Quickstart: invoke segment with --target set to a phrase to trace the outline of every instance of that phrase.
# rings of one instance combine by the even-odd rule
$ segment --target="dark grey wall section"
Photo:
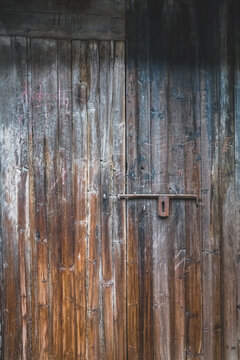
[[[102,0],[88,0],[90,1],[83,0],[79,1],[73,0],[68,1],[64,0],[59,2],[55,0],[47,1],[10,1],[2,0],[0,3],[0,35],[24,36],[33,37],[64,39],[108,39],[125,40],[125,0]]]

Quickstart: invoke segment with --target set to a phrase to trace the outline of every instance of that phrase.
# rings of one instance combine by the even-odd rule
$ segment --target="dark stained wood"
[[[125,0],[80,0],[82,1],[74,0],[45,0],[41,1],[35,0],[10,0],[12,1],[4,0],[0,0],[0,10],[10,11],[15,12],[23,11],[30,12],[48,12],[69,13],[76,12],[90,14],[111,15],[115,16],[119,15],[123,16],[125,12]]]
[[[125,40],[125,18],[118,15],[98,15],[98,13],[94,14],[69,13],[27,12],[2,12],[0,14],[0,36],[25,36],[37,38],[73,39],[80,39]]]
[[[218,90],[219,91],[219,42],[218,35],[219,31],[218,18],[219,5],[215,2],[207,5],[208,11],[200,23],[206,28],[206,32],[200,33],[200,45],[203,49],[199,60],[199,80],[200,102],[201,130],[201,153],[198,161],[201,161],[202,173],[201,196],[202,200],[201,207],[202,255],[202,267],[203,271],[202,278],[203,324],[203,343],[204,355],[206,359],[210,358],[216,360],[221,358],[221,332],[222,334],[220,306],[221,301],[220,286],[220,224],[217,220],[219,217],[219,198],[220,194],[219,181],[219,167],[218,160],[221,155],[218,145],[219,129]]]
[[[235,172],[235,152],[234,148],[235,140],[235,120],[234,113],[235,109],[234,102],[234,59],[232,54],[234,53],[234,21],[232,21],[232,12],[234,8],[234,2],[222,1],[220,11],[220,57],[219,82],[220,89],[219,96],[220,118],[219,125],[220,165],[220,190],[221,188],[220,201],[221,206],[220,213],[221,239],[221,286],[222,308],[222,322],[223,326],[222,343],[223,359],[238,359],[239,355],[238,353],[237,322],[236,311],[237,313],[237,272],[236,247],[238,243],[237,227],[235,225],[236,215],[236,211]]]
[[[238,2],[234,4],[235,21],[234,24],[235,35],[234,44],[235,48],[234,81],[234,100],[235,134],[235,141],[234,145],[235,153],[235,211],[236,217],[235,219],[236,233],[238,233],[240,228],[240,170],[239,166],[240,146],[240,118],[239,105],[240,95],[239,91],[240,71],[240,50],[239,46],[240,40],[240,25],[238,20],[240,15],[240,5]],[[239,341],[240,335],[240,297],[239,270],[239,266],[240,243],[239,236],[235,246],[236,252],[234,255],[236,263],[236,277],[237,281],[236,288],[237,286],[236,293],[237,313],[236,317],[237,335],[237,350],[238,358],[240,355],[240,345]]]
[[[84,0],[78,1],[74,0],[66,1],[57,1],[53,0],[49,1],[10,1],[0,0],[0,35],[22,36],[48,38],[71,39],[86,39],[123,40],[125,37],[125,0]]]
[[[239,225],[238,160],[238,109],[238,65],[239,30],[238,21],[239,7],[236,1],[207,2],[183,1],[152,1],[147,3],[143,1],[127,1],[127,98],[126,107],[128,130],[127,136],[128,174],[129,192],[148,192],[148,187],[136,190],[138,182],[137,164],[143,160],[138,141],[146,134],[145,128],[141,128],[141,115],[145,114],[146,122],[151,121],[151,158],[152,192],[194,192],[200,196],[199,207],[190,202],[172,201],[170,207],[170,217],[160,220],[155,218],[156,210],[152,215],[152,273],[153,293],[152,304],[153,312],[152,323],[153,329],[152,345],[155,359],[234,359],[239,357],[238,348],[239,319],[238,314],[239,290],[237,277],[239,244],[237,230]],[[142,279],[140,266],[132,262],[128,277],[128,304],[137,302],[137,311],[128,310],[128,321],[134,330],[128,337],[129,344],[138,358],[144,357],[143,352],[140,325],[146,315],[140,312]],[[138,214],[139,203],[133,201],[128,206],[128,239],[129,255],[135,260],[141,250],[142,233],[136,232],[146,220]],[[143,102],[142,91],[147,97],[149,81],[151,85],[151,105]],[[150,63],[152,68],[146,84],[140,68],[148,69]],[[150,51],[150,59],[145,55]]]
[[[138,201],[130,200],[127,205],[127,256],[128,260],[127,277],[127,293],[128,349],[128,359],[151,359],[153,356],[152,335],[152,275],[151,271],[152,267],[152,224],[151,220],[152,214],[150,203],[145,200]],[[145,42],[148,36],[148,29],[143,19],[149,15],[143,9],[139,8],[139,17],[137,27],[134,27],[135,22],[134,13],[128,23],[130,36],[134,36],[138,32],[137,36],[142,40],[137,42],[135,48],[127,47],[127,59],[129,59],[127,74],[127,172],[127,193],[151,193],[152,170],[151,167],[151,130],[149,118],[150,116],[150,88],[149,75],[150,71],[149,56],[149,50],[145,46]],[[133,10],[129,4],[129,13]],[[142,28],[138,25],[142,23]]]

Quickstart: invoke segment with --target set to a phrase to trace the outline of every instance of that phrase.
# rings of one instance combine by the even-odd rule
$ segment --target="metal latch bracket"
[[[124,199],[126,200],[131,199],[158,199],[158,216],[162,218],[165,218],[169,216],[169,209],[170,199],[196,200],[196,205],[198,205],[198,196],[194,194],[177,194],[179,193],[173,194],[139,194],[133,193],[135,194],[119,194],[118,197],[119,200]]]

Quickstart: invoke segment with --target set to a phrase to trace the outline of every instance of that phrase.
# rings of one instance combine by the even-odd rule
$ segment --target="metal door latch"
[[[169,215],[169,205],[170,199],[179,199],[190,200],[194,200],[196,201],[196,205],[198,205],[198,196],[194,194],[142,194],[137,194],[133,193],[135,194],[119,194],[118,197],[119,200],[124,199],[158,199],[158,216],[162,218],[168,217]]]

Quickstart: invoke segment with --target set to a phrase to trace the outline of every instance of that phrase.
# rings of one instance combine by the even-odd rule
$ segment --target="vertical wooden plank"
[[[99,192],[100,176],[100,158],[101,144],[99,135],[100,131],[99,114],[99,53],[98,42],[89,40],[87,52],[87,63],[89,74],[89,90],[87,107],[88,123],[88,137],[89,141],[88,150],[88,211],[89,236],[88,259],[88,314],[89,318],[88,335],[88,355],[89,359],[98,359],[103,357],[102,340],[102,317],[101,290],[100,285],[102,281],[101,268],[101,237],[100,214]]]
[[[54,105],[52,105],[52,94],[56,89],[56,82],[54,90],[54,81],[56,81],[56,42],[52,40],[43,40],[35,39],[31,41],[31,90],[32,112],[32,166],[33,178],[34,212],[32,216],[33,256],[32,255],[33,267],[33,285],[35,308],[34,323],[33,341],[35,345],[33,351],[33,356],[42,359],[49,359],[49,338],[50,334],[49,325],[50,310],[49,295],[49,248],[47,212],[47,193],[51,185],[47,183],[50,181],[49,166],[51,161],[49,151],[49,144],[50,140],[47,136],[54,136],[55,132],[54,125],[56,123],[54,111]],[[51,132],[51,120],[53,120],[53,135]]]
[[[14,67],[13,77],[13,81],[15,89],[15,115],[18,121],[18,136],[15,140],[18,151],[18,161],[17,168],[19,172],[19,177],[17,186],[18,198],[18,217],[17,221],[18,235],[19,259],[20,291],[19,295],[21,303],[21,357],[25,360],[30,357],[31,351],[31,338],[29,338],[29,321],[31,317],[30,275],[30,256],[31,250],[29,232],[29,154],[28,150],[29,116],[29,107],[27,69],[27,43],[25,38],[14,38],[12,41],[12,51]]]
[[[74,210],[74,226],[75,248],[75,281],[76,303],[76,345],[77,343],[76,356],[77,359],[87,359],[88,344],[87,339],[88,320],[87,313],[87,260],[88,238],[88,224],[87,220],[88,214],[88,199],[87,192],[88,170],[88,128],[87,107],[88,85],[87,58],[87,43],[84,41],[72,41],[72,70],[73,112],[73,188]]]
[[[167,236],[169,249],[168,259],[169,263],[169,286],[171,327],[170,332],[172,341],[171,348],[171,356],[175,359],[185,359],[186,321],[186,307],[185,298],[189,295],[186,294],[185,281],[186,262],[185,205],[184,201],[174,201],[171,202],[171,211],[169,217]],[[186,193],[185,186],[185,155],[189,150],[189,142],[185,134],[185,127],[189,121],[190,114],[186,104],[191,104],[189,100],[189,95],[188,82],[191,80],[189,75],[187,65],[184,69],[176,59],[176,63],[169,63],[169,70],[168,83],[169,89],[167,97],[168,105],[168,184],[169,192],[178,193]],[[182,44],[179,37],[174,44],[177,52],[181,51]],[[178,33],[177,27],[169,30],[171,38],[171,31]],[[188,39],[185,39],[188,45]],[[190,162],[187,166],[191,166]]]
[[[153,165],[158,170],[153,172],[160,178],[155,180],[155,192],[159,191],[156,187],[160,185],[160,192],[199,192],[199,181],[200,171],[196,161],[199,152],[200,136],[199,118],[195,107],[198,100],[193,94],[192,88],[197,88],[197,72],[194,74],[195,60],[195,44],[190,36],[196,36],[195,22],[190,4],[157,3],[150,4],[151,14],[151,34],[160,33],[161,41],[154,39],[150,42],[151,49],[152,75],[152,125],[154,129],[151,133],[157,148],[153,148]],[[194,204],[186,203],[187,216],[185,218],[184,203],[173,201],[171,205],[170,216],[160,224],[156,222],[156,230],[159,225],[159,238],[156,237],[156,247],[153,251],[156,257],[156,263],[160,265],[154,274],[161,273],[160,281],[153,284],[156,291],[160,288],[162,297],[156,295],[156,312],[161,331],[161,340],[157,346],[157,338],[153,348],[158,349],[158,357],[166,358],[185,359],[186,355],[193,358],[201,356],[201,339],[202,335],[201,318],[201,279],[200,256],[201,246],[199,230],[200,223],[196,221],[196,208]],[[186,314],[188,318],[185,325]],[[161,242],[161,246],[157,245]]]
[[[101,215],[101,240],[102,284],[102,300],[103,332],[104,354],[104,359],[114,359],[114,335],[113,312],[113,288],[114,284],[113,273],[112,235],[112,221],[114,221],[112,217],[112,190],[113,192],[112,173],[113,138],[112,109],[113,75],[113,66],[114,46],[113,42],[101,41],[99,44],[99,58],[100,62],[99,67],[99,120],[101,125],[100,129],[101,145],[101,168],[100,172],[101,180],[100,199]]]
[[[0,358],[3,359],[3,339],[4,317],[4,293],[3,278],[4,280],[3,273],[4,269],[3,268],[3,199],[2,195],[1,195],[0,200]],[[3,172],[2,168],[4,159],[3,158],[3,141],[4,125],[1,117],[0,122],[0,184],[1,194],[2,194],[2,190],[4,182],[3,181]],[[4,63],[4,59],[2,55],[0,58],[0,61],[1,67]],[[2,48],[4,44],[4,42],[2,45],[2,38],[0,43],[1,49],[1,54],[3,54]],[[2,96],[3,91],[1,88],[1,98]],[[1,82],[2,80],[2,75],[1,77]],[[6,52],[5,55],[6,57]]]
[[[132,201],[127,201],[126,210],[127,208],[127,214],[126,218],[127,224],[126,234],[127,240],[127,356],[129,360],[139,358],[140,354],[139,341],[138,342],[139,326],[139,279],[138,256],[138,220],[136,202]],[[132,45],[136,35],[136,27],[132,26],[135,20],[134,13],[135,8],[133,3],[128,2],[128,14],[129,18],[127,24],[128,28],[127,29],[128,38],[126,58],[126,116],[126,159],[127,167],[126,171],[127,181],[126,192],[131,193],[135,191],[135,185],[134,183],[136,175],[137,142],[137,133],[136,129],[137,125],[137,112],[136,89],[137,74],[136,73],[136,64],[135,53]]]
[[[60,204],[61,228],[61,263],[62,293],[62,356],[66,359],[71,359],[75,357],[75,298],[74,279],[75,275],[74,271],[75,265],[74,253],[75,249],[73,227],[73,212],[72,183],[72,99],[71,76],[71,41],[63,41],[58,41],[58,94],[59,116],[59,172],[61,175],[60,189],[61,195]]]
[[[219,210],[219,166],[218,162],[219,156],[219,149],[218,145],[219,137],[219,101],[218,97],[219,85],[218,75],[219,67],[219,41],[218,36],[219,28],[218,24],[219,18],[219,10],[217,2],[204,2],[198,5],[197,12],[199,27],[199,45],[200,51],[199,55],[200,97],[201,133],[201,153],[199,159],[201,166],[201,214],[202,221],[201,225],[202,241],[202,287],[203,309],[203,359],[221,359],[221,320],[220,305],[221,301],[220,288],[220,233]]]
[[[237,301],[236,257],[237,245],[236,240],[237,236],[236,231],[235,218],[236,212],[235,208],[236,204],[235,185],[235,154],[234,150],[235,136],[234,105],[234,64],[232,55],[234,50],[234,37],[233,35],[234,23],[232,18],[234,6],[234,1],[221,1],[220,16],[220,71],[219,75],[220,79],[220,122],[219,126],[220,132],[220,148],[219,153],[220,159],[220,189],[221,193],[220,200],[221,209],[220,212],[221,234],[222,257],[221,266],[222,288],[222,300],[223,334],[222,340],[223,352],[223,359],[232,359],[234,360],[238,358],[237,331],[237,319],[236,315],[237,307],[236,299]]]
[[[44,141],[45,151],[45,163],[46,181],[44,185],[46,193],[47,238],[49,251],[47,260],[49,275],[49,285],[48,289],[49,303],[49,327],[48,332],[49,358],[54,360],[61,358],[61,341],[62,337],[61,326],[61,287],[60,264],[60,255],[59,226],[60,221],[59,204],[59,183],[61,178],[59,174],[58,163],[58,94],[57,67],[57,46],[56,42],[51,42],[50,44],[46,43],[47,51],[49,55],[49,63],[46,64],[47,68],[43,67],[40,74],[41,78],[46,79],[41,87],[41,92],[39,96],[38,104],[33,105],[33,114],[35,106],[39,106],[44,113],[45,120],[44,127],[45,137]],[[35,96],[33,92],[32,97],[34,101]]]
[[[30,284],[31,310],[31,321],[29,321],[29,335],[31,346],[31,350],[29,353],[30,356],[36,356],[36,337],[37,327],[36,304],[36,288],[35,284],[36,274],[36,252],[35,229],[35,201],[34,197],[35,189],[34,175],[33,152],[34,150],[33,145],[33,134],[34,130],[33,121],[33,116],[32,112],[33,108],[32,93],[32,64],[31,43],[31,39],[27,39],[27,59],[28,65],[27,84],[27,90],[29,101],[28,107],[29,117],[29,195],[29,221],[30,243],[31,250],[30,255]],[[24,92],[26,92],[25,87],[24,83]]]
[[[157,42],[153,37],[151,44],[151,144],[153,173],[152,186],[152,192],[168,193],[168,111],[167,104],[168,88],[168,66],[165,58],[166,52],[166,44],[162,36],[162,41]],[[169,219],[162,220],[157,217],[157,205],[154,203],[153,223],[152,227],[153,245],[153,320],[154,342],[154,358],[161,359],[170,358],[170,324],[169,281],[168,276],[169,272],[168,253],[169,251],[167,233]],[[150,10],[154,20],[152,24],[151,33],[158,31],[163,31],[164,26],[159,29],[159,23],[155,20],[156,13],[161,12],[161,4],[154,4]],[[164,19],[162,15],[161,22],[164,24]]]
[[[196,203],[186,202],[186,220],[185,224],[186,232],[186,304],[187,326],[186,336],[187,346],[187,359],[198,358],[202,356],[202,277],[201,254],[202,250],[201,233],[201,221],[199,208]],[[200,152],[200,131],[199,102],[197,97],[197,104],[187,104],[186,112],[188,117],[188,122],[186,121],[185,139],[189,142],[185,154],[185,182],[186,192],[195,193],[199,196],[200,192],[200,188],[201,168],[198,159]],[[190,85],[188,89],[188,96],[190,101],[195,98],[191,88],[198,87],[198,74],[189,71],[189,81]]]
[[[150,114],[150,94],[149,49],[146,43],[149,35],[149,28],[147,7],[141,2],[128,2],[128,11],[129,17],[128,21],[127,76],[127,101],[126,105],[127,115],[127,192],[146,193],[151,192],[152,169],[151,168],[151,131],[149,118]],[[152,204],[148,201],[128,201],[127,206],[127,219],[128,223],[127,230],[127,259],[128,263],[127,282],[127,307],[128,329],[128,355],[129,359],[142,358],[153,358],[152,313],[153,315],[152,300],[152,269],[151,214]]]
[[[183,87],[176,89],[178,93],[177,98],[182,104],[181,108],[184,132],[184,167],[183,171],[184,175],[184,184],[186,193],[194,193],[199,196],[201,189],[201,165],[199,159],[201,148],[201,123],[199,113],[200,108],[199,99],[199,69],[198,51],[194,40],[197,36],[197,21],[195,9],[190,4],[186,7],[182,6],[181,19],[179,30],[184,28],[179,37],[180,41],[179,49],[177,57],[181,65],[181,79]],[[202,346],[202,332],[203,334],[202,322],[202,249],[200,208],[194,202],[185,201],[185,236],[186,258],[186,295],[185,299],[186,305],[186,345],[187,359],[197,359],[203,355]],[[188,24],[184,26],[185,16],[188,18]]]
[[[125,202],[114,200],[112,206],[112,235],[113,247],[114,269],[114,338],[115,360],[124,360],[127,358],[126,315],[126,235]],[[113,194],[125,193],[125,42],[115,42],[114,68],[113,75],[113,90],[112,111],[111,118],[113,130],[113,153],[112,157],[113,165],[112,173],[113,179]]]
[[[16,54],[14,51],[15,45],[15,38],[11,39],[3,36],[0,40],[1,56],[0,54],[1,76],[0,94],[1,116],[1,175],[2,183],[1,191],[2,213],[1,220],[3,251],[3,321],[3,348],[2,359],[20,359],[22,346],[21,341],[21,330],[22,326],[21,315],[21,301],[19,296],[20,292],[19,260],[18,231],[17,221],[18,217],[18,202],[19,166],[19,149],[18,145],[19,137],[19,130],[17,114],[14,102],[15,96],[16,86],[14,82],[19,74],[15,71],[17,67],[19,70],[19,61],[15,58]]]
[[[240,230],[240,89],[239,85],[240,81],[240,26],[239,22],[240,10],[240,3],[236,1],[234,10],[235,12],[234,20],[235,26],[235,41],[234,45],[235,51],[234,56],[235,54],[235,80],[234,78],[235,84],[234,88],[235,92],[235,109],[234,113],[235,119],[235,183],[235,202],[236,200],[235,209],[236,213],[235,218],[236,233],[239,234]],[[237,290],[237,342],[237,353],[238,359],[240,356],[240,297],[240,285],[239,281],[240,271],[240,242],[238,236],[236,243],[236,268]]]
[[[152,201],[144,200],[137,202],[138,232],[138,259],[139,275],[139,328],[138,339],[139,347],[139,359],[143,359],[148,358],[149,360],[153,358],[152,316],[153,314],[152,301],[152,227]],[[138,193],[151,193],[152,175],[151,148],[150,104],[150,75],[149,52],[149,47],[146,47],[144,43],[140,42],[137,47],[136,55],[136,68],[137,80],[135,84],[136,92],[136,100],[138,105],[136,115],[136,144],[137,156],[134,160],[136,168],[135,177],[133,182],[134,190]],[[143,8],[138,20],[139,24],[142,23],[142,27],[139,28],[138,35],[142,39],[147,39],[149,35],[149,22],[144,20],[149,16],[147,9]]]

